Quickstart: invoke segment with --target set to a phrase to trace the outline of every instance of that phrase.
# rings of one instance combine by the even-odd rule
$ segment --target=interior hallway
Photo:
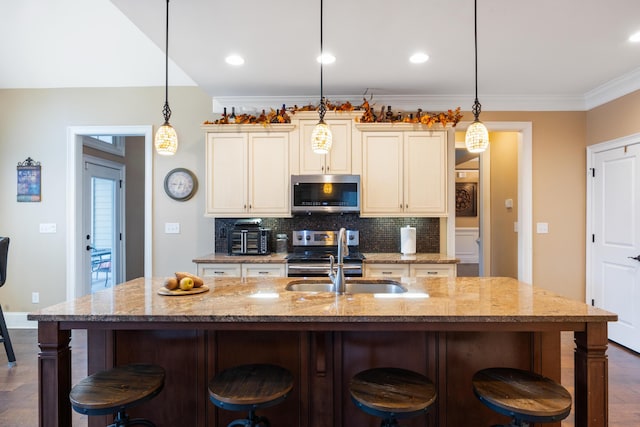
[[[4,348],[0,346],[0,427],[29,427],[38,425],[37,382],[38,377],[37,358],[38,351],[36,330],[19,330],[10,330],[10,334],[18,363],[14,368],[8,368]],[[609,359],[609,427],[627,427],[640,425],[640,355],[610,342],[608,353]],[[74,331],[72,337],[72,384],[76,383],[86,375],[86,333],[82,331]],[[573,394],[573,342],[571,333],[563,333],[562,342],[562,382]],[[73,412],[73,427],[87,426],[86,417]],[[574,427],[573,413],[563,423],[563,427]]]

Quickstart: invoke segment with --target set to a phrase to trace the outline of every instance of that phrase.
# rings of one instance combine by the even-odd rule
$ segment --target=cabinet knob
[[[408,204],[407,205],[406,203],[405,208],[408,209]]]

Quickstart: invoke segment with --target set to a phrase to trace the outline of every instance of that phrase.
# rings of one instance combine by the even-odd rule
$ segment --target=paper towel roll
[[[416,253],[416,231],[415,227],[406,226],[406,227],[401,228],[401,253],[404,255],[410,255]]]

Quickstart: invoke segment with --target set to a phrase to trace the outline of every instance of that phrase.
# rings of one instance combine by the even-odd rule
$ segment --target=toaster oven
[[[236,227],[228,233],[228,251],[229,255],[265,255],[270,253],[270,230],[265,228],[251,229],[244,229]]]

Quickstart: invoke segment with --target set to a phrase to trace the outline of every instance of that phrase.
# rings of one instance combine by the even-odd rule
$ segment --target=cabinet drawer
[[[201,277],[241,277],[242,272],[240,264],[198,264],[198,275]]]
[[[263,263],[259,264],[242,264],[242,277],[285,277],[285,266],[278,264],[266,264]]]
[[[365,276],[370,277],[409,277],[409,266],[405,264],[365,264]]]
[[[456,268],[455,264],[412,264],[410,267],[410,277],[456,277]]]

